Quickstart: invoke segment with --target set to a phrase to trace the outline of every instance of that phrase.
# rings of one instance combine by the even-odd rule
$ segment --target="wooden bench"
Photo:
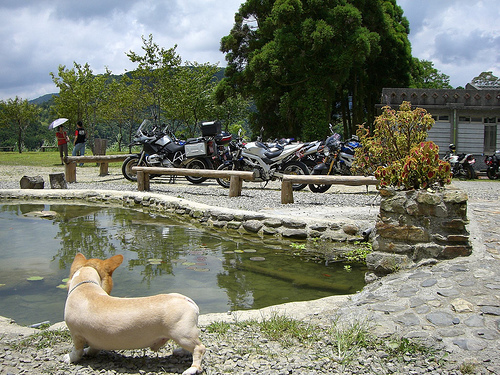
[[[180,168],[147,167],[136,166],[131,169],[137,173],[138,191],[150,191],[150,174],[159,175],[188,176],[214,178],[230,178],[229,197],[241,196],[242,184],[243,180],[253,181],[255,177],[253,172],[226,170],[193,169]]]
[[[314,184],[323,185],[346,185],[351,186],[374,185],[378,185],[379,182],[374,177],[352,176],[330,175],[284,175],[282,180],[281,189],[281,203],[284,204],[294,203],[293,192],[293,184],[296,183]]]
[[[1,146],[0,149],[0,151],[8,151],[13,152],[14,150],[14,146]]]
[[[81,163],[90,162],[100,163],[100,171],[99,176],[104,176],[108,175],[108,164],[112,162],[122,162],[128,157],[132,154],[124,154],[122,155],[100,155],[78,156],[69,156],[65,158],[65,177],[67,182],[76,182],[76,167],[77,163]]]

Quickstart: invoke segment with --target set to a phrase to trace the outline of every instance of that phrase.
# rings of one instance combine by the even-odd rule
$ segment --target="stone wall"
[[[373,244],[373,253],[367,257],[367,265],[377,275],[382,275],[413,266],[424,259],[447,259],[470,255],[471,249],[469,242],[469,234],[466,228],[467,220],[467,194],[459,189],[446,188],[439,191],[424,190],[402,191],[384,189],[380,190],[382,198],[379,216],[376,223]]]

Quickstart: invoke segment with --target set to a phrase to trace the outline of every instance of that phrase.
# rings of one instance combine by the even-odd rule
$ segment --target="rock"
[[[474,311],[474,307],[473,304],[461,298],[457,298],[451,302],[451,305],[454,310],[459,313],[472,312]]]
[[[23,189],[43,189],[44,187],[44,180],[42,176],[31,176],[33,177],[27,176],[23,176],[20,181],[20,188]]]
[[[257,233],[264,225],[261,221],[257,220],[248,220],[243,223],[243,228],[248,231],[253,233]]]
[[[65,179],[65,174],[63,173],[51,173],[53,174],[49,174],[49,178],[51,189],[67,189],[67,183]]]

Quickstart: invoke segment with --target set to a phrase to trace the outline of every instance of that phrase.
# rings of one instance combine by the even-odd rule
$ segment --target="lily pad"
[[[180,265],[187,266],[193,266],[197,263],[193,262],[185,262]]]
[[[242,250],[236,250],[233,252],[238,253],[244,253],[244,251]]]
[[[253,249],[245,249],[244,252],[247,253],[254,253],[258,251],[254,249]]]
[[[162,259],[148,259],[148,263],[152,265],[158,265],[162,263]]]
[[[227,250],[229,251],[225,251],[222,253],[227,254],[233,254],[234,252],[235,251]]]
[[[65,289],[67,288],[67,284],[58,284],[60,285],[56,286],[56,288],[61,289]]]
[[[42,281],[44,278],[40,276],[31,276],[33,277],[28,277],[27,280],[30,281]]]
[[[208,268],[197,267],[193,269],[194,271],[199,272],[208,272],[211,270]]]
[[[69,280],[69,278],[64,278],[66,279],[62,279],[63,284],[64,283],[67,283]]]
[[[255,261],[264,261],[267,259],[264,257],[251,257],[250,260]]]
[[[7,284],[0,284],[0,287],[2,287],[6,285]]]

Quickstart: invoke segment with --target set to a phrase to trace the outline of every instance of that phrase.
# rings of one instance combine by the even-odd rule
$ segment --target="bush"
[[[383,108],[383,113],[375,119],[373,134],[363,125],[358,128],[357,134],[363,147],[356,150],[355,159],[353,166],[355,172],[366,174],[373,174],[380,182],[380,187],[394,187],[402,189],[419,189],[437,185],[451,184],[451,169],[449,164],[439,159],[439,147],[431,141],[424,141],[427,137],[427,131],[431,129],[434,123],[432,116],[423,109],[419,108],[412,110],[410,102],[403,102],[398,111],[387,106]]]

